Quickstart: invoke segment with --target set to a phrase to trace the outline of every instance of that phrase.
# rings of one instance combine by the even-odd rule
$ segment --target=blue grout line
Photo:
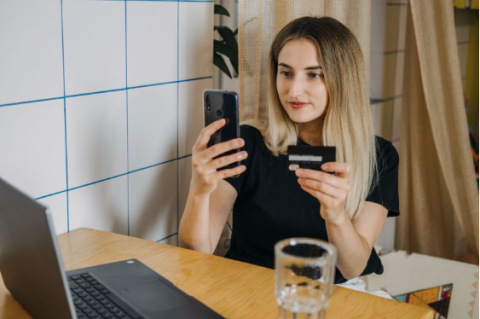
[[[96,184],[109,180],[124,176],[130,174],[128,173],[124,173],[122,174],[116,175],[111,177],[100,180],[86,184],[79,186],[67,189],[68,192],[82,188],[92,185]]]
[[[177,83],[188,82],[198,80],[209,79],[214,77],[212,76],[206,76],[208,77],[203,77],[191,79],[179,80],[178,79]]]
[[[4,107],[16,105],[32,103],[48,101],[55,100],[63,99],[66,97],[64,96],[60,96],[62,97],[58,97],[45,99],[36,100],[19,102],[4,104],[0,105],[0,107]],[[63,43],[62,45],[62,54],[63,52]],[[62,32],[63,34],[63,29]]]
[[[84,96],[100,94],[114,92],[123,91],[127,89],[128,88],[122,88],[118,89],[114,89],[110,90],[98,91],[94,92],[86,93],[71,95],[66,96],[66,98],[71,98]]]
[[[34,199],[37,200],[38,200],[50,197],[56,195],[67,192],[67,190],[62,190],[64,191],[61,191],[47,195],[36,198]]]
[[[128,66],[127,33],[127,1],[125,0],[125,62],[126,84],[126,88],[128,88]],[[128,93],[128,89],[126,89],[126,114],[127,136],[127,171],[129,171],[129,124]],[[127,174],[127,231],[129,237],[130,235],[130,211],[129,192],[130,194],[129,187],[129,174]]]
[[[138,172],[146,169],[151,168],[165,164],[178,160],[180,158],[175,158],[177,159],[174,159],[160,163],[151,165],[146,167],[134,170],[127,173],[128,174],[130,174]]]
[[[42,199],[48,197],[63,193],[63,192],[67,192],[81,188],[95,184],[112,179],[123,176],[138,172],[146,169],[151,168],[165,164],[175,161],[187,158],[192,156],[192,154],[190,154],[178,158],[152,165],[125,173],[108,178],[100,180],[90,183],[82,185],[69,189],[64,190],[54,193],[42,196],[35,199],[36,200]]]
[[[174,236],[178,234],[178,232],[175,233],[170,235],[166,237],[156,241],[156,242],[160,242]]]
[[[45,99],[26,101],[4,104],[0,105],[0,107],[4,107],[23,104],[32,103],[42,102],[46,101],[77,97],[91,95],[106,93],[121,91],[140,88],[147,87],[164,85],[177,83],[194,81],[212,78],[212,75],[207,77],[202,77],[198,78],[188,79],[177,81],[158,83],[139,86],[116,89],[86,93],[79,94],[73,95],[65,95],[65,87],[64,90],[64,96]],[[62,42],[63,40],[63,24],[62,26]],[[62,53],[63,51],[63,41],[62,43]],[[63,16],[62,19],[63,22]],[[121,0],[124,1],[126,0]]]
[[[176,153],[177,161],[177,209],[176,213],[177,221],[177,234],[179,231],[179,182],[180,184],[179,177],[179,167],[180,161],[178,160],[179,154],[179,86],[180,84],[178,83],[179,77],[179,13],[180,9],[179,4],[181,2],[177,2],[177,155]],[[178,245],[178,238],[177,236],[177,247]]]
[[[398,98],[404,97],[403,96],[401,93],[400,95],[394,96],[387,98],[384,99],[378,98],[377,99],[373,98],[370,99],[370,105],[377,104],[394,100]]]
[[[170,81],[172,82],[167,82],[151,84],[144,85],[132,87],[127,89],[134,89],[148,87],[154,86],[165,85],[177,83],[177,81]]]
[[[405,53],[405,50],[396,50],[392,51],[386,51],[385,50],[384,55],[387,55],[399,53]]]
[[[67,231],[68,233],[70,228],[69,221],[69,193],[68,191],[69,187],[68,168],[68,164],[67,131],[67,127],[66,100],[65,95],[66,97],[65,66],[64,41],[63,20],[63,0],[60,0],[61,8],[61,21],[62,43],[62,52],[63,74],[63,90],[64,112],[64,126],[65,148],[65,153],[66,175],[66,193],[67,215]]]

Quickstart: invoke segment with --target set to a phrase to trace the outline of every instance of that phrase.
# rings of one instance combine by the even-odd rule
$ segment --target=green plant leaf
[[[238,33],[238,28],[233,32],[233,33],[235,37]]]
[[[238,53],[224,43],[224,42],[219,41],[214,43],[214,52],[222,54],[229,58],[233,68],[234,68],[235,72],[238,73]]]
[[[226,56],[230,59],[235,58],[235,55],[238,53],[232,47],[227,45],[226,43],[222,41],[214,40],[214,51],[222,54]]]
[[[221,57],[218,53],[214,52],[214,65],[215,65],[228,76],[230,77],[228,78],[232,78],[232,77],[228,68],[222,56]]]
[[[226,45],[222,48],[225,52],[229,51],[226,53],[219,51],[220,53],[224,54],[229,58],[236,73],[238,73],[238,44],[236,40],[235,36],[233,32],[230,28],[221,26],[223,27],[217,27],[218,32],[223,39],[224,44]],[[215,41],[214,44],[215,47]],[[219,46],[219,44],[216,45]]]
[[[226,8],[220,5],[215,4],[214,7],[214,14],[218,14],[223,15],[230,17],[229,13],[226,9]]]
[[[231,29],[225,26],[217,26],[216,29],[220,35],[227,44],[231,44],[236,46],[238,48],[237,42],[235,36],[235,35]]]

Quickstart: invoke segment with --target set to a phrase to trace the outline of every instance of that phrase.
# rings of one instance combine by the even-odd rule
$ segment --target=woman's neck
[[[299,138],[306,143],[313,146],[322,146],[323,144],[322,140],[322,136],[324,117],[322,117],[310,122],[298,124],[299,130]]]

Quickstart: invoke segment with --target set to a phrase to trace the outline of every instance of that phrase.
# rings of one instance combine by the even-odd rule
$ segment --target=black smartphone
[[[239,116],[238,95],[234,92],[218,90],[205,90],[203,94],[204,108],[204,117],[205,127],[218,120],[223,118],[226,120],[226,124],[220,129],[212,135],[207,145],[207,147],[233,139],[240,138],[239,121]],[[235,162],[219,169],[220,170],[236,167],[241,165],[241,162]],[[217,157],[233,154],[239,152],[241,149],[237,149],[222,154]]]

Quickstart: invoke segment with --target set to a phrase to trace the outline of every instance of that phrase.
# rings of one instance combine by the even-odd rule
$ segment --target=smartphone
[[[240,137],[238,96],[235,92],[216,90],[205,90],[203,94],[204,108],[204,117],[205,127],[218,120],[223,118],[226,120],[226,124],[220,129],[212,135],[207,145],[207,147],[230,140],[235,139]],[[241,162],[235,162],[219,169],[220,170],[233,168],[241,165]],[[217,157],[233,154],[241,151],[240,149],[236,149],[222,154]]]

